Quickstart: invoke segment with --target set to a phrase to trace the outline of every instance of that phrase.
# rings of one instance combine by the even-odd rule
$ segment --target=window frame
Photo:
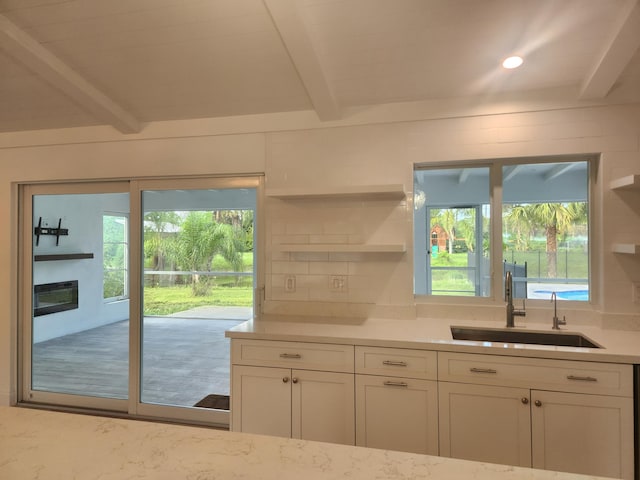
[[[104,303],[111,303],[130,299],[130,275],[129,271],[130,251],[130,219],[128,213],[116,212],[109,212],[105,211],[102,215],[104,226],[104,217],[113,217],[124,218],[126,222],[125,224],[124,241],[122,242],[105,242],[104,227],[102,234],[102,255],[103,289],[102,295]],[[104,251],[106,245],[124,245],[124,264],[122,269],[109,269],[109,271],[122,271],[124,274],[124,291],[122,295],[110,297],[105,297],[104,277],[107,271],[104,264]]]
[[[600,239],[601,215],[597,200],[600,194],[597,188],[599,170],[600,154],[592,153],[534,157],[518,157],[487,159],[472,161],[428,162],[414,164],[412,172],[412,183],[415,191],[415,182],[414,173],[419,170],[426,170],[487,167],[489,171],[489,197],[490,225],[489,229],[490,243],[490,282],[491,290],[488,296],[435,295],[415,293],[416,267],[415,259],[422,237],[428,241],[428,231],[426,230],[419,236],[416,229],[422,227],[416,223],[415,215],[412,219],[413,228],[414,258],[412,262],[414,287],[413,296],[416,304],[442,304],[473,305],[504,305],[504,287],[502,278],[503,244],[502,209],[503,201],[503,168],[507,166],[531,164],[587,162],[588,244],[588,275],[589,301],[563,300],[563,304],[573,308],[589,309],[600,302],[600,289],[598,283],[593,280],[599,278]],[[546,304],[547,300],[527,299],[527,303]]]

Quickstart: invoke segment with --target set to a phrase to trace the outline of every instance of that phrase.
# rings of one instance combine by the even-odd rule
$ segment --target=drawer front
[[[231,343],[232,364],[245,365],[296,368],[302,369],[354,373],[354,347],[350,345],[274,341],[252,340],[239,340],[233,339]]]
[[[396,376],[410,378],[433,380],[437,379],[437,353],[430,351],[392,348],[356,346],[355,353],[356,373],[387,376]]]
[[[633,377],[631,365],[529,358],[473,354],[460,354],[440,351],[438,359],[438,378],[442,381],[491,385],[498,385],[580,393],[611,395],[629,397],[633,396]]]

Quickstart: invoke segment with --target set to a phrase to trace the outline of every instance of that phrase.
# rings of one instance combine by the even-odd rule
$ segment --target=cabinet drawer
[[[438,358],[438,379],[442,381],[491,385],[499,385],[582,393],[599,394],[631,397],[633,393],[633,377],[631,365],[529,358],[474,354],[460,354],[440,351]]]
[[[235,340],[231,341],[231,355],[232,363],[238,365],[246,365],[280,367],[287,367],[303,369],[353,373],[354,369],[354,347],[350,345],[274,341],[252,340]]]
[[[437,379],[437,353],[429,351],[393,348],[356,346],[355,351],[356,373],[387,376],[397,376],[409,378],[426,379],[433,380]]]

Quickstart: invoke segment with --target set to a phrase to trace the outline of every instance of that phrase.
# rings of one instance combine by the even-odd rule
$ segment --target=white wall
[[[603,153],[596,187],[601,195],[593,202],[596,212],[605,211],[593,228],[595,304],[566,314],[569,322],[607,322],[607,326],[636,327],[640,306],[632,301],[631,284],[640,280],[640,258],[610,254],[610,244],[640,239],[640,192],[611,192],[607,186],[612,178],[639,172],[640,106],[618,106],[539,112],[486,115],[458,118],[296,130],[295,122],[283,122],[287,130],[275,131],[281,116],[269,125],[238,120],[225,125],[227,133],[232,125],[265,133],[216,135],[216,122],[203,121],[199,136],[156,139],[106,136],[103,142],[94,130],[75,132],[61,132],[58,141],[53,133],[33,134],[35,146],[13,147],[17,139],[0,135],[0,219],[12,229],[0,231],[0,353],[0,403],[8,400],[12,384],[14,349],[11,336],[15,325],[15,300],[9,293],[15,280],[12,244],[16,218],[11,183],[56,179],[77,179],[265,172],[266,189],[404,183],[408,194],[407,201],[370,200],[353,202],[328,201],[323,205],[266,198],[266,313],[367,316],[365,315],[493,318],[504,314],[500,298],[481,303],[447,305],[440,301],[415,304],[412,292],[412,176],[414,163],[580,153]],[[324,240],[378,242],[403,240],[407,246],[406,254],[300,254],[272,252],[271,245],[314,235],[323,236]],[[330,292],[328,277],[337,274],[347,276],[347,293]],[[295,293],[284,292],[284,274],[296,274],[297,286]],[[29,135],[19,134],[19,143],[29,144]],[[536,306],[532,304],[530,320],[536,319]],[[65,141],[68,137],[70,144],[46,145]],[[186,132],[178,123],[175,131]]]

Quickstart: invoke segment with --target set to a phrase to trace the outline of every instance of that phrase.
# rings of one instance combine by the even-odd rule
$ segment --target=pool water
[[[566,291],[560,291],[556,292],[557,298],[565,300],[580,301],[589,301],[589,290],[568,290]],[[535,294],[547,294],[550,296],[553,292],[550,290],[535,290]]]

